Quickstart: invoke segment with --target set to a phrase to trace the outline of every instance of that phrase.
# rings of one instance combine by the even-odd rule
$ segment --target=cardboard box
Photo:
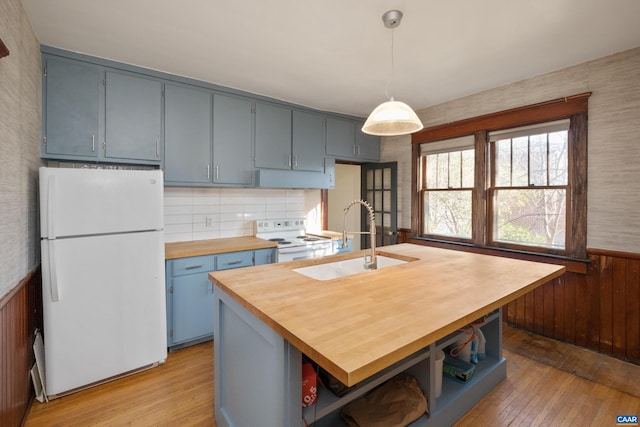
[[[317,383],[316,374],[313,367],[311,363],[303,363],[302,368],[302,406],[307,407],[312,405],[316,403],[317,395]]]

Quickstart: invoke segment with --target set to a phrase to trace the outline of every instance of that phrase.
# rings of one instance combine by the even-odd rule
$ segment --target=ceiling
[[[385,98],[385,87],[391,78],[391,43],[393,31],[395,65],[388,93],[410,105],[416,110],[495,87],[640,46],[640,0],[493,0],[475,1],[453,0],[167,0],[21,0],[40,43],[226,86],[318,109],[364,117]],[[398,9],[405,13],[401,25],[394,30],[384,28],[381,17],[389,9]]]

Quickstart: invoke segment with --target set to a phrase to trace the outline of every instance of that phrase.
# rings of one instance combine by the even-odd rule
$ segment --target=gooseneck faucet
[[[376,238],[375,213],[371,205],[366,200],[353,200],[344,210],[343,234],[342,243],[342,248],[348,247],[346,224],[346,216],[352,206],[356,204],[360,204],[368,210],[370,228],[369,232],[348,232],[352,234],[370,234],[370,249],[371,253],[369,257],[365,257],[365,263],[364,265],[365,269],[373,270],[377,268],[377,262],[375,250]]]

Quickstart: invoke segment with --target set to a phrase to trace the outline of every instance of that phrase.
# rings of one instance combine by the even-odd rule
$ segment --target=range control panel
[[[297,218],[295,219],[280,219],[258,220],[256,222],[256,233],[275,232],[281,231],[304,230],[306,227],[306,222],[304,218]]]

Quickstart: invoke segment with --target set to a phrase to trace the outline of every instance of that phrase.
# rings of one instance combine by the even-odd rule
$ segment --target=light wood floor
[[[504,327],[504,355],[507,360],[507,378],[461,419],[455,426],[491,427],[512,426],[616,426],[616,415],[640,415],[640,366],[633,365],[589,351],[511,328]],[[209,342],[171,353],[165,365],[43,404],[35,401],[25,423],[26,427],[49,426],[215,426],[213,415],[213,344]]]

